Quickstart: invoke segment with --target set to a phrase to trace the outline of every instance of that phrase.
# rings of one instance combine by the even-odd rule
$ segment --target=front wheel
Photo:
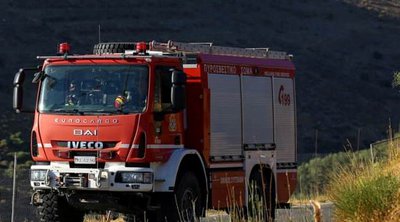
[[[197,218],[202,217],[205,210],[205,198],[202,194],[200,184],[198,179],[194,173],[189,171],[184,173],[180,178],[175,189],[174,197],[172,200],[174,204],[170,204],[170,208],[169,212],[166,212],[169,221],[179,221],[188,222],[197,221]],[[173,205],[175,209],[171,209]]]
[[[59,196],[57,192],[51,191],[53,192],[48,192],[41,194],[43,202],[37,207],[38,216],[40,222],[67,222],[71,221],[78,222],[84,222],[84,212],[78,210],[70,206],[67,201],[64,197]]]

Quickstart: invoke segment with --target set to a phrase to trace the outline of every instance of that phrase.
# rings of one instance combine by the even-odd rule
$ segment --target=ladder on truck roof
[[[213,43],[189,43],[175,42],[170,40],[166,43],[162,43],[154,41],[150,42],[150,50],[157,51],[167,52],[172,53],[198,53],[218,55],[222,55],[237,56],[255,58],[285,59],[291,59],[293,55],[289,55],[285,52],[281,51],[272,51],[267,48],[248,48],[228,47],[214,46]]]

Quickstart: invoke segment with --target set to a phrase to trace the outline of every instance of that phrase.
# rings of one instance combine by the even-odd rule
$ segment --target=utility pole
[[[14,222],[15,206],[15,201],[16,185],[16,174],[17,158],[16,153],[14,153],[14,160],[13,177],[13,183],[12,200],[12,205],[11,218],[11,222]]]
[[[315,157],[317,157],[318,153],[318,130],[316,127],[315,132]]]
[[[98,43],[101,43],[101,26],[99,23],[98,28]]]
[[[357,135],[357,151],[359,151],[360,145],[360,138],[361,128],[358,128]]]

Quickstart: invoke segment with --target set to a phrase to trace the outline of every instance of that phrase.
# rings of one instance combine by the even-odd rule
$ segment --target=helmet
[[[119,110],[123,108],[123,107],[127,101],[125,97],[120,95],[118,96],[117,96],[114,102],[114,107]]]

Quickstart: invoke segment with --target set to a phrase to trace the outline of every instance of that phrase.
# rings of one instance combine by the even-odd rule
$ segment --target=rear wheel
[[[146,222],[147,220],[145,216],[144,215],[134,214],[126,214],[123,216],[124,222]]]
[[[269,172],[265,172],[260,170],[254,170],[250,177],[250,180],[248,210],[248,216],[258,221],[262,221],[269,222],[274,220],[275,216],[276,201],[275,200],[275,184],[273,175]]]
[[[66,222],[70,221],[79,222],[83,222],[84,218],[84,212],[78,210],[70,206],[65,198],[58,195],[58,192],[49,192],[41,194],[43,202],[37,208],[37,210],[40,222]]]

